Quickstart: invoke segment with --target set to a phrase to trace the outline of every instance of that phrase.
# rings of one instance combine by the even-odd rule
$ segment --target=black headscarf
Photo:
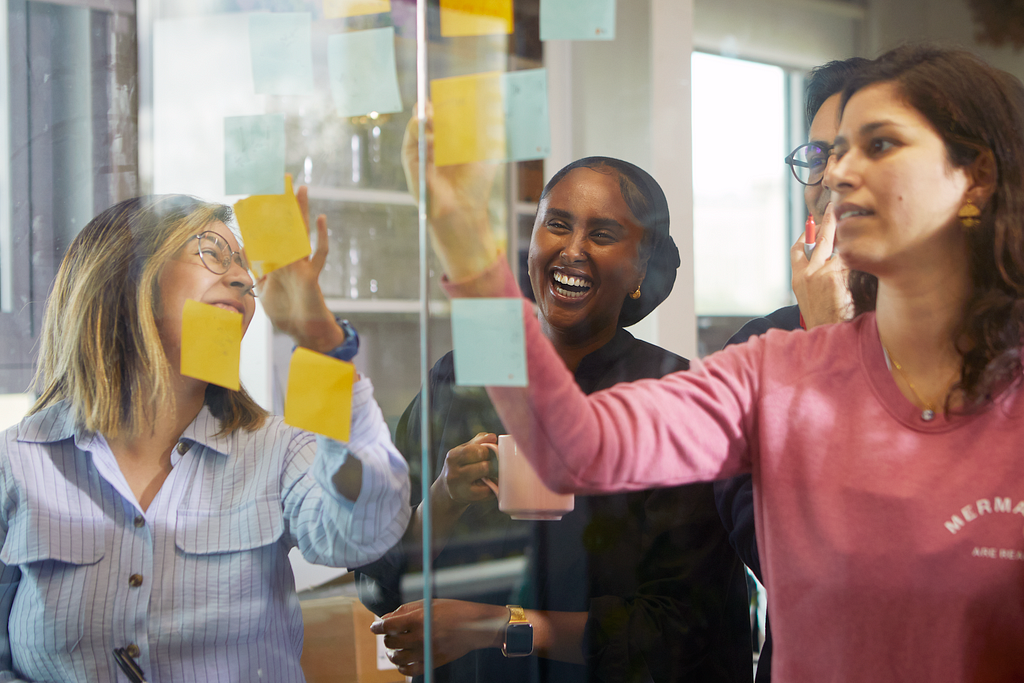
[[[672,289],[680,263],[679,252],[669,232],[669,209],[663,190],[650,174],[632,163],[610,157],[594,156],[580,159],[569,164],[557,172],[546,185],[541,196],[541,202],[567,174],[577,168],[609,168],[618,172],[623,199],[638,222],[646,230],[641,252],[649,255],[645,279],[641,285],[641,296],[637,300],[626,296],[618,321],[619,327],[627,327],[640,321],[666,299]]]

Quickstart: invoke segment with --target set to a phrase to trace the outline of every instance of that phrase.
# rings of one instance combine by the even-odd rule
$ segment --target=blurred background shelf
[[[420,305],[418,300],[410,299],[353,299],[338,297],[325,298],[328,308],[336,314],[418,314]],[[434,300],[429,302],[429,312],[431,316],[450,316],[450,302],[443,300]]]
[[[369,188],[337,187],[309,186],[308,191],[309,199],[359,203],[417,206],[411,195],[404,191],[374,189]]]

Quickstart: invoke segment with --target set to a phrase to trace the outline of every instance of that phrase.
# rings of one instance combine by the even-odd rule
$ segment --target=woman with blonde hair
[[[118,679],[118,667],[140,667],[148,680],[301,681],[302,620],[288,558],[289,549],[297,546],[308,561],[335,566],[355,566],[375,559],[402,536],[409,515],[407,467],[394,449],[367,378],[354,387],[351,442],[336,442],[295,429],[266,414],[244,390],[233,391],[180,374],[183,305],[190,299],[240,313],[244,332],[254,314],[253,282],[236,238],[227,227],[231,209],[174,194],[130,199],[99,214],[72,242],[58,272],[44,322],[37,378],[42,393],[27,418],[0,436],[0,679],[86,681]],[[326,253],[326,240],[311,260],[292,267],[318,270]]]
[[[965,51],[925,47],[892,50],[855,77],[844,90],[840,128],[825,177],[836,202],[838,250],[854,274],[851,285],[857,317],[851,322],[792,332],[771,332],[708,357],[701,367],[653,380],[626,383],[586,396],[580,391],[525,306],[529,387],[488,389],[504,422],[547,482],[562,491],[589,492],[632,490],[752,473],[758,545],[772,610],[774,676],[785,681],[1003,681],[1024,679],[1024,536],[1021,532],[1024,512],[1024,394],[1021,353],[1024,336],[1024,85]],[[515,283],[481,225],[483,198],[449,191],[458,174],[434,168],[430,175],[433,228],[447,265],[452,296],[518,296]]]

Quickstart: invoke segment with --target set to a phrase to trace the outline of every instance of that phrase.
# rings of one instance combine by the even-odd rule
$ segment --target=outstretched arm
[[[317,244],[315,251],[309,256],[266,274],[259,283],[259,302],[275,327],[289,335],[297,345],[324,354],[345,342],[345,333],[327,306],[318,282],[319,276],[326,262],[329,247],[326,218],[322,213],[316,218]],[[362,462],[357,458],[347,458],[331,478],[336,490],[347,499],[354,501],[359,497],[363,477]],[[308,233],[310,229],[308,217],[308,187],[300,186],[295,195]]]
[[[428,215],[432,243],[445,271],[452,280],[458,281],[472,277],[482,272],[499,258],[500,249],[489,224],[487,207],[497,168],[495,163],[479,162],[438,167],[433,164],[433,136],[431,110],[428,104],[428,118],[425,123],[427,156],[426,175]],[[419,178],[419,120],[414,116],[407,125],[402,148],[402,161],[410,191],[418,200]]]

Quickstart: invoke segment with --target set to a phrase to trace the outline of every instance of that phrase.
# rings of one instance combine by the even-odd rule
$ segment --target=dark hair
[[[998,390],[1019,378],[1021,371],[1020,349],[1024,335],[1024,86],[1017,78],[991,66],[965,50],[923,45],[898,47],[882,56],[863,73],[853,77],[844,90],[842,108],[857,91],[876,83],[893,83],[906,103],[924,115],[944,142],[949,163],[956,168],[966,167],[984,155],[991,155],[996,166],[995,191],[982,210],[978,226],[964,229],[972,286],[954,342],[964,361],[957,389],[963,393],[965,408],[974,409],[989,401]],[[875,309],[878,285],[876,276],[852,271],[849,282],[856,314]]]
[[[805,109],[806,125],[810,126],[817,112],[828,98],[843,91],[844,87],[851,77],[861,72],[867,66],[871,64],[871,60],[859,57],[855,57],[844,60],[834,60],[814,68],[808,74],[805,89]]]
[[[540,198],[541,203],[567,174],[578,168],[597,170],[604,168],[614,171],[618,174],[620,190],[626,204],[645,232],[640,253],[647,258],[647,271],[641,287],[642,296],[638,299],[625,298],[618,320],[619,327],[627,327],[640,321],[666,299],[672,289],[680,263],[678,250],[669,232],[669,213],[667,200],[661,187],[650,174],[632,163],[609,157],[593,156],[577,160],[567,165],[554,174],[545,187]]]

